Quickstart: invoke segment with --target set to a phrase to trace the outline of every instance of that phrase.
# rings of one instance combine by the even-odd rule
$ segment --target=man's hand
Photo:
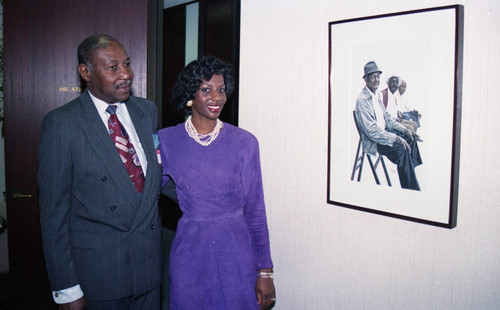
[[[406,140],[398,136],[397,135],[395,142],[395,143],[400,144],[404,147],[404,149],[409,151],[411,154],[411,149],[409,145]]]
[[[412,140],[413,140],[413,138],[416,133],[412,128],[408,127],[406,127],[405,134],[406,135]]]
[[[63,304],[59,304],[58,310],[83,310],[87,309],[87,303],[85,297],[82,297],[72,302]]]
[[[401,111],[397,111],[397,118],[398,122],[401,122],[403,119],[403,113]]]

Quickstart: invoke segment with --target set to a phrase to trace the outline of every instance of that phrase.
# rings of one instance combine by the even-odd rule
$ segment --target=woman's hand
[[[272,309],[276,301],[276,296],[274,284],[272,277],[264,277],[258,276],[256,284],[256,292],[257,300],[261,310]],[[272,270],[267,271],[262,269],[261,272],[272,273]]]

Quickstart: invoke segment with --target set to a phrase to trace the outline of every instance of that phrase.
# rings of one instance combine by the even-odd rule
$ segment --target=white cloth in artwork
[[[386,93],[388,94],[388,98],[386,110],[390,114],[392,118],[397,118],[397,112],[399,111],[403,112],[400,110],[402,107],[400,103],[401,96],[400,98],[398,91],[394,94],[389,91]]]

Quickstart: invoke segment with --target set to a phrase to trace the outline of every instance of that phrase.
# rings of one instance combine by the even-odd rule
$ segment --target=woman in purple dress
[[[208,56],[192,62],[182,71],[174,87],[172,98],[174,103],[185,112],[188,117],[185,123],[158,131],[163,169],[163,185],[171,178],[175,184],[179,205],[184,214],[177,225],[177,232],[171,248],[169,265],[170,305],[171,310],[187,309],[192,310],[210,309],[221,310],[271,309],[275,302],[275,290],[273,280],[273,264],[271,259],[257,139],[249,132],[226,123],[221,122],[218,118],[228,97],[234,88],[230,65],[214,57]]]

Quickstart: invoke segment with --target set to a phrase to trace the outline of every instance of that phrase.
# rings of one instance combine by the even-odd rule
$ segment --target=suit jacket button
[[[111,211],[114,211],[116,208],[116,206],[114,205],[110,207]]]
[[[154,230],[154,225],[153,223],[150,227],[151,230]]]

